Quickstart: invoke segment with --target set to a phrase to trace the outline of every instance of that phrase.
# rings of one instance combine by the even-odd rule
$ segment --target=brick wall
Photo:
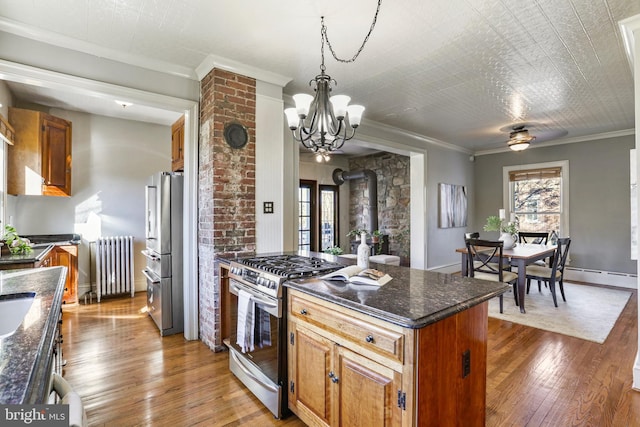
[[[403,265],[409,265],[410,242],[410,157],[389,153],[381,153],[368,156],[354,158],[349,161],[349,171],[368,169],[376,172],[377,178],[378,202],[378,228],[385,234],[389,235],[389,248],[391,254],[400,256]],[[359,228],[368,228],[369,221],[367,208],[368,202],[367,182],[363,179],[350,181],[350,204],[349,221],[350,229]]]
[[[218,266],[213,263],[216,254],[241,254],[255,251],[255,110],[256,88],[254,79],[214,68],[201,82],[199,155],[198,176],[198,246],[200,339],[213,350],[221,350],[220,321],[220,289],[218,277]],[[238,122],[248,129],[249,143],[241,149],[232,149],[226,143],[223,135],[225,123]]]

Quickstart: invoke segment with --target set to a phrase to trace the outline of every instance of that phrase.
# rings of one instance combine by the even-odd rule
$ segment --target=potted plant
[[[514,222],[507,222],[501,219],[497,216],[489,216],[485,225],[483,229],[488,232],[491,231],[497,231],[501,234],[498,240],[504,241],[504,248],[507,249],[514,247],[517,241],[517,232],[518,234],[517,224]]]
[[[375,230],[371,233],[372,243],[379,243],[381,240],[383,236],[383,233],[379,230]]]
[[[32,245],[28,238],[21,238],[18,234],[16,229],[11,225],[7,224],[5,227],[5,232],[3,236],[4,241],[7,245],[11,254],[26,254],[32,252]]]
[[[324,252],[325,253],[333,255],[339,255],[343,254],[343,249],[338,246],[333,246],[325,249]]]
[[[354,228],[347,233],[347,237],[349,237],[355,240],[356,239],[360,237],[363,233],[367,235],[369,234],[367,230],[363,228]]]

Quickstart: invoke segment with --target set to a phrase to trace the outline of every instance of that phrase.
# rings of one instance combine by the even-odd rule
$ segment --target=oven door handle
[[[274,303],[268,300],[262,298],[258,296],[254,293],[250,291],[252,299],[258,304],[259,304],[272,308],[278,308],[278,307],[277,303]],[[239,293],[240,289],[237,285],[231,284],[230,287],[234,290],[236,295]]]
[[[149,270],[143,269],[142,272],[146,278],[154,284],[159,283],[160,283],[161,280],[158,278],[152,276],[151,272],[147,271]]]
[[[237,366],[248,376],[265,388],[277,394],[278,389],[262,381],[246,368],[240,358],[236,355],[234,351],[230,351],[229,353],[234,359],[237,363]]]

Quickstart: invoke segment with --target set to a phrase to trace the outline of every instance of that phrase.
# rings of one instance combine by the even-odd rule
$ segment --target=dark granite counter
[[[48,393],[47,387],[51,370],[51,356],[56,338],[55,333],[60,313],[66,273],[65,267],[44,268],[0,271],[0,294],[9,294],[21,292],[36,292],[35,299],[23,322],[13,334],[0,339],[0,404],[14,404],[43,403]]]
[[[27,238],[34,244],[32,252],[27,254],[12,255],[4,245],[0,257],[0,269],[5,265],[25,264],[24,268],[30,267],[30,265],[40,261],[45,258],[56,245],[76,245],[80,243],[80,235],[76,234],[56,234],[52,235],[26,235],[21,237]]]
[[[394,279],[382,287],[350,284],[337,281],[325,281],[317,278],[297,279],[286,282],[285,286],[290,287],[317,297],[404,327],[413,328],[420,328],[431,324],[497,296],[507,291],[510,286],[500,283],[452,275],[383,264],[371,263],[371,267],[389,274]],[[261,254],[256,256],[280,255],[286,254],[317,257],[349,266],[356,262],[347,258],[321,253],[300,251],[302,252],[284,252]],[[257,254],[246,253],[238,256],[231,254],[217,254],[216,261],[227,264],[239,258],[253,256]]]
[[[429,325],[501,294],[510,288],[502,283],[402,267],[371,263],[371,267],[389,274],[393,279],[383,286],[358,285],[337,281],[328,281],[316,278],[298,279],[285,282],[286,286],[297,290],[400,326],[416,329]]]
[[[53,244],[49,244],[41,247],[34,247],[32,252],[25,254],[19,254],[15,255],[11,254],[7,251],[2,250],[0,257],[0,269],[3,265],[18,264],[25,264],[25,268],[29,267],[29,264],[33,264],[40,261],[46,257],[53,248],[54,246]]]

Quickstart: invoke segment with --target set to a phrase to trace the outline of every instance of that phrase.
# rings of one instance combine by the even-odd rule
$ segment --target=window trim
[[[510,172],[521,170],[536,169],[555,168],[560,167],[562,172],[561,193],[561,203],[560,226],[559,234],[563,237],[570,237],[569,218],[569,160],[563,160],[561,161],[547,162],[531,164],[523,164],[503,167],[503,206],[505,207],[507,219],[513,210],[513,208],[510,191]]]
[[[322,194],[323,190],[331,190],[334,195],[334,216],[333,220],[335,225],[334,236],[334,241],[332,242],[332,246],[339,246],[340,226],[339,222],[340,202],[340,187],[337,185],[323,184],[319,184],[317,193],[318,203],[318,232],[319,236],[318,241],[318,251],[323,251],[322,244],[322,237],[323,233],[322,224]]]

